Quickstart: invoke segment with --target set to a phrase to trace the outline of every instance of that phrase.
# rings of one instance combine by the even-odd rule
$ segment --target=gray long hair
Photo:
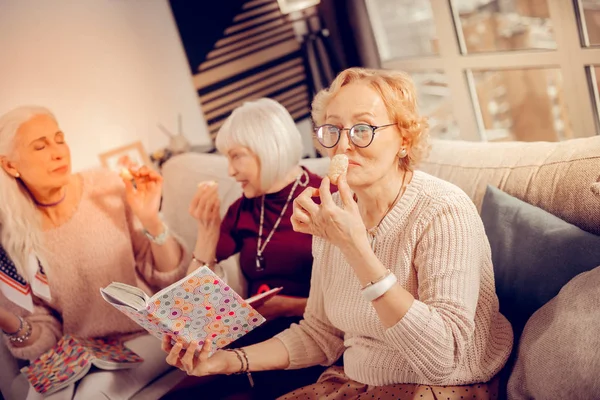
[[[2,169],[0,175],[0,243],[16,266],[17,270],[21,276],[27,280],[29,279],[27,265],[31,254],[36,255],[43,263],[44,253],[41,216],[26,189],[19,181]],[[36,106],[22,106],[7,113],[0,117],[0,157],[7,157],[15,152],[15,138],[17,131],[21,125],[37,115],[47,115],[55,119],[54,115],[47,108]]]

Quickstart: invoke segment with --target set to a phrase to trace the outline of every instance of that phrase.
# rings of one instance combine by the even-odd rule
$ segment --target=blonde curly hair
[[[415,88],[412,80],[409,75],[401,71],[380,70],[359,68],[350,68],[340,72],[329,88],[321,90],[315,97],[312,103],[312,119],[315,126],[323,125],[327,117],[326,112],[328,104],[337,94],[342,87],[360,81],[368,84],[379,93],[385,105],[391,120],[397,124],[403,138],[407,144],[408,155],[400,160],[401,169],[413,171],[416,165],[427,156],[429,150],[428,119],[419,114]]]

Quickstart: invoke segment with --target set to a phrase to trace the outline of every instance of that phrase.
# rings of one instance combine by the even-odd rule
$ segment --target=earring
[[[20,173],[17,172],[15,175],[15,178],[20,178]]]
[[[407,150],[405,149],[407,148],[402,148],[398,154],[398,156],[400,159],[405,158],[408,154]]]

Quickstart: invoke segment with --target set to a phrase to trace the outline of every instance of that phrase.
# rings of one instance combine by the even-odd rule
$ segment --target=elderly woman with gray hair
[[[0,117],[0,257],[2,279],[0,295],[0,327],[9,350],[16,358],[32,360],[53,347],[65,333],[84,338],[117,337],[125,340],[139,335],[143,330],[103,300],[98,290],[114,281],[140,286],[148,291],[166,286],[183,277],[190,262],[184,250],[159,217],[162,177],[146,168],[134,171],[132,180],[122,179],[107,170],[92,170],[74,174],[71,170],[71,157],[66,135],[51,112],[44,107],[20,107]],[[168,365],[151,355],[161,351],[158,345],[148,334],[131,340],[128,345],[146,360],[137,369],[119,372],[107,371],[91,374],[80,382],[76,391],[73,385],[52,395],[51,398],[128,398],[157,376],[168,369]],[[14,287],[28,287],[33,293],[14,291]],[[40,396],[31,389],[29,399]]]
[[[294,199],[308,187],[319,187],[321,178],[298,164],[302,155],[302,139],[293,119],[287,110],[275,100],[264,98],[251,102],[247,102],[232,112],[219,131],[216,140],[217,149],[228,158],[229,174],[241,185],[244,194],[231,205],[222,220],[219,213],[220,204],[216,185],[209,182],[200,185],[189,210],[198,221],[198,240],[193,254],[198,266],[205,263],[218,270],[218,262],[239,253],[241,270],[248,284],[248,295],[256,295],[272,288],[283,287],[281,292],[256,308],[268,320],[265,324],[235,342],[234,346],[243,346],[268,339],[302,319],[309,291],[313,259],[311,251],[312,236],[293,231],[291,220]],[[316,367],[298,371],[272,371],[254,375],[254,387],[250,392],[254,398],[269,399],[315,380],[324,368]],[[248,391],[249,383],[245,376],[231,377],[198,387],[198,393],[204,397],[224,399]],[[180,391],[173,394],[174,399],[185,394]]]

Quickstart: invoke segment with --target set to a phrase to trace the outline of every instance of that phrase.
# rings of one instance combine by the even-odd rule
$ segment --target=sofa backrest
[[[419,169],[453,183],[466,192],[480,209],[487,185],[492,185],[528,203],[539,207],[589,232],[600,234],[600,198],[593,194],[590,189],[591,185],[598,180],[600,173],[600,136],[578,139],[559,142],[498,142],[492,143],[436,140],[432,142],[431,152],[427,160],[421,164]]]

